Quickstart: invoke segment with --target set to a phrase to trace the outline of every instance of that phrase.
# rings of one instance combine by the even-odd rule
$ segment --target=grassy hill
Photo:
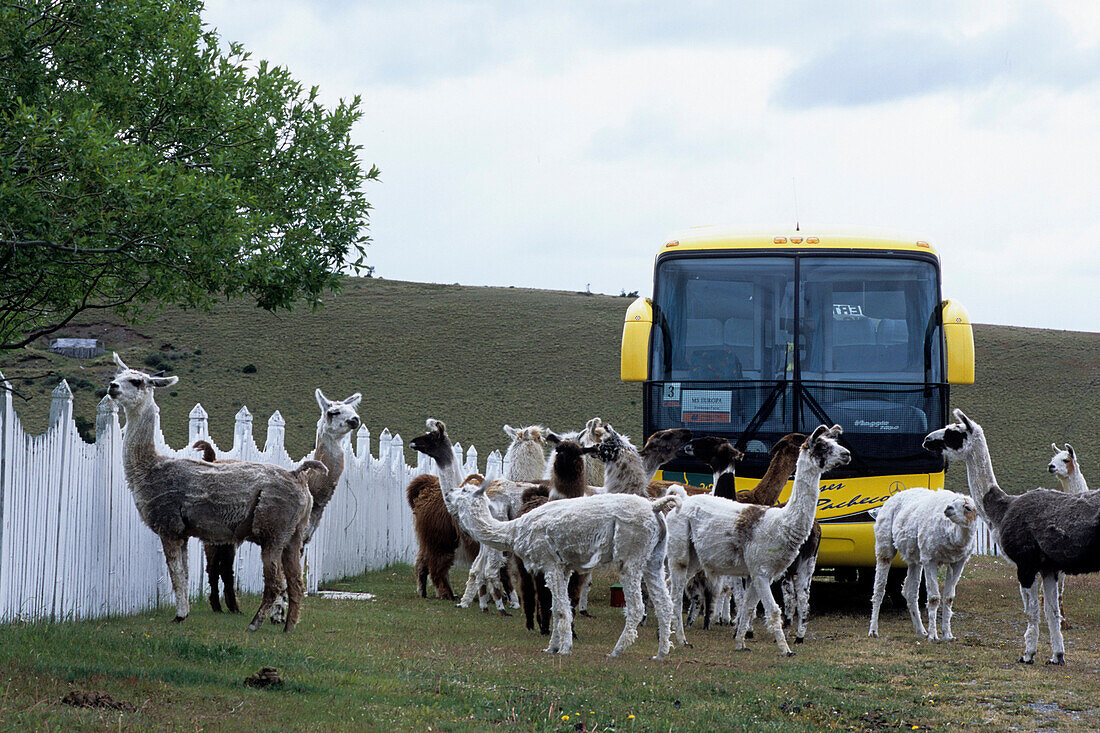
[[[180,383],[157,398],[168,443],[180,447],[187,439],[187,414],[197,401],[208,411],[213,438],[223,447],[231,445],[233,417],[243,403],[253,414],[257,443],[263,444],[267,418],[278,409],[286,421],[287,444],[292,455],[303,455],[311,448],[318,410],[312,393],[317,386],[335,400],[362,391],[361,417],[376,437],[385,426],[408,439],[422,430],[425,417],[443,418],[455,439],[478,447],[481,456],[507,443],[500,425],[539,422],[558,430],[576,429],[596,414],[631,435],[640,435],[640,387],[619,382],[618,350],[627,298],[554,291],[424,284],[372,279],[349,279],[342,294],[330,297],[322,310],[273,315],[241,303],[228,303],[209,313],[168,310],[149,323],[128,328],[113,320],[87,320],[59,335],[103,338],[108,354],[96,360],[77,360],[50,354],[43,346],[0,356],[0,368],[25,399],[16,398],[17,411],[30,433],[45,429],[51,391],[61,377],[68,379],[75,396],[75,411],[83,425],[94,425],[94,409],[113,371],[109,350],[117,350],[131,366],[180,375]],[[999,480],[1010,491],[1057,483],[1045,471],[1052,441],[1072,443],[1081,457],[1085,476],[1100,487],[1100,334],[981,325],[975,327],[979,383],[952,389],[952,402],[986,427]],[[952,470],[948,480],[949,488],[964,488],[964,471]]]

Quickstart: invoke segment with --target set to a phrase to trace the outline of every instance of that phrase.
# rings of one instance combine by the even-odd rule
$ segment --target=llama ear
[[[830,428],[829,428],[828,432],[831,437],[837,437],[843,433],[843,428],[839,424],[835,424]]]
[[[115,363],[118,367],[120,371],[130,369],[123,361],[117,352],[113,352],[113,359]]]
[[[547,430],[546,439],[547,441],[556,445],[562,442],[562,437],[552,431]]]
[[[1069,455],[1071,460],[1075,460],[1075,454],[1074,450],[1070,444],[1065,443],[1065,449]]]
[[[807,440],[803,447],[807,447],[816,443],[829,429],[824,425],[819,425],[813,432]]]
[[[599,444],[583,447],[580,452],[582,455],[593,454],[600,450]]]
[[[601,426],[602,422],[599,417],[595,417],[586,422],[586,429],[590,432],[594,431]]]
[[[953,410],[954,416],[961,422],[968,431],[973,431],[973,422],[959,409],[957,408]]]
[[[179,376],[173,376],[169,377],[150,377],[150,381],[155,388],[168,387],[176,384],[179,380]]]
[[[733,461],[741,461],[745,456],[744,452],[735,448],[732,448],[733,456],[734,456]]]
[[[322,411],[326,411],[331,403],[331,401],[325,396],[320,388],[316,388],[315,393],[316,399],[319,406]]]
[[[1055,443],[1052,442],[1051,445],[1052,451],[1053,449],[1054,454],[1056,454],[1060,452],[1060,450]]]
[[[345,405],[354,409],[358,406],[361,401],[362,397],[361,393],[356,392],[351,396],[344,400]]]
[[[510,425],[506,424],[503,426],[503,430],[513,441],[518,439],[518,431]]]

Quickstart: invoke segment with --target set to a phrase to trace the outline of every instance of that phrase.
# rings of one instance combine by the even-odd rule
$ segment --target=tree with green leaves
[[[306,89],[283,68],[255,61],[237,43],[220,50],[216,33],[200,21],[201,0],[0,0],[0,349],[19,348],[60,329],[85,310],[106,308],[135,321],[169,305],[206,309],[222,298],[244,297],[269,310],[319,303],[324,291],[338,288],[341,272],[371,272],[364,262],[368,209],[361,187],[379,175],[375,166],[364,172],[349,133],[361,114],[359,97],[328,110],[318,100],[318,88]]]

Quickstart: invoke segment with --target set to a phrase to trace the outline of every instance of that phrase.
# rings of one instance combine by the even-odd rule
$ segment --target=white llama
[[[679,496],[669,496],[654,502],[632,495],[600,495],[564,501],[551,501],[514,520],[500,522],[490,513],[483,483],[476,478],[460,485],[457,467],[443,423],[430,419],[427,423],[429,432],[412,440],[414,448],[435,458],[444,477],[441,481],[448,506],[479,541],[516,554],[532,572],[544,572],[552,593],[553,627],[547,653],[569,654],[572,647],[572,610],[568,595],[568,579],[570,572],[589,572],[603,565],[617,565],[627,600],[626,624],[610,656],[616,657],[634,641],[643,612],[641,583],[644,576],[651,590],[658,619],[658,658],[665,658],[669,649],[669,616],[671,609],[664,573],[666,530],[662,512],[679,504]],[[578,445],[578,471],[582,470]]]
[[[503,460],[506,467],[505,480],[518,483],[536,480],[543,476],[546,462],[545,450],[547,430],[541,426],[533,425],[518,429],[506,424],[502,429],[511,439]],[[471,566],[464,594],[457,605],[462,608],[468,607],[476,596],[483,612],[488,612],[488,598],[492,598],[500,615],[509,615],[505,609],[503,585],[501,581],[501,572],[507,572],[508,563],[503,553],[487,545],[481,545],[477,557]],[[498,519],[514,518],[514,511],[508,502],[492,500],[489,506]],[[513,586],[509,593],[509,602],[512,608],[520,608],[519,598]]]
[[[784,636],[780,610],[771,592],[770,584],[788,568],[811,531],[820,490],[820,477],[825,471],[850,461],[850,452],[834,440],[841,432],[840,426],[826,427],[822,425],[802,444],[797,461],[792,494],[785,507],[768,507],[731,501],[704,493],[688,497],[679,511],[669,516],[668,562],[672,580],[673,616],[678,642],[686,645],[682,615],[683,592],[689,579],[701,569],[710,578],[731,575],[751,578],[744,601],[738,610],[737,649],[743,649],[749,618],[759,600],[764,603],[767,628],[773,633],[781,654],[793,655]]]
[[[1083,493],[1089,490],[1087,483],[1080,469],[1080,465],[1074,450],[1070,443],[1065,443],[1063,449],[1059,449],[1053,442],[1051,446],[1054,454],[1048,465],[1048,471],[1054,474],[1065,492],[1073,494]],[[1064,596],[1065,574],[1059,572],[1058,581],[1058,606],[1062,630],[1073,628],[1064,615]]]
[[[943,641],[955,640],[951,630],[955,589],[965,564],[972,552],[973,532],[978,515],[973,500],[969,497],[945,490],[934,491],[924,488],[911,488],[893,495],[879,508],[874,525],[876,565],[869,636],[878,637],[878,617],[894,555],[898,553],[908,566],[903,592],[916,634],[934,641],[940,638],[937,632],[937,611],[941,606],[938,572],[940,565],[948,565],[943,591],[942,613]],[[928,630],[923,625],[918,604],[918,595],[922,568],[926,590]]]

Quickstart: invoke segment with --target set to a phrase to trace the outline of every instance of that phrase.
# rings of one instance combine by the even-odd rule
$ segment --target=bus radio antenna
[[[794,201],[794,210],[796,222],[795,232],[800,231],[798,206],[797,191],[797,185],[796,178],[792,176],[792,185]]]

